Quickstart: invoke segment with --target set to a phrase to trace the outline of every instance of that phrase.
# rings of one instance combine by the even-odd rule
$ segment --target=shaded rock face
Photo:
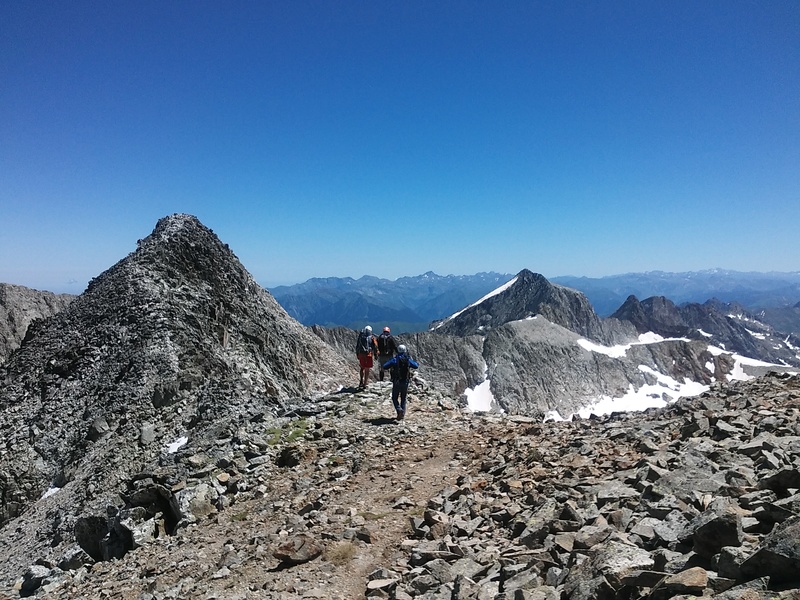
[[[76,296],[65,294],[58,294],[0,282],[0,364],[4,363],[12,351],[19,347],[26,334],[28,327],[34,320],[46,318],[64,309]]]
[[[56,529],[71,533],[70,517],[91,506],[102,507],[130,474],[158,461],[167,446],[181,436],[203,435],[222,415],[279,411],[284,400],[334,390],[356,375],[352,366],[284,312],[270,294],[256,284],[229,248],[193,216],[175,215],[160,220],[152,234],[139,242],[137,250],[89,283],[87,291],[50,319],[33,322],[23,345],[0,370],[0,425],[5,433],[0,448],[0,524],[17,517],[49,488],[63,488],[54,501],[65,510]]]
[[[483,355],[483,339],[479,336],[458,337],[427,332],[402,337],[402,342],[407,345],[412,355],[419,360],[421,365],[420,374],[426,380],[441,386],[455,396],[462,394],[466,388],[475,387],[485,379],[487,368]]]
[[[666,297],[653,297],[640,301],[634,296],[630,296],[611,317],[632,323],[639,333],[654,332],[665,337],[682,337],[706,341],[731,352],[773,363],[800,366],[800,357],[797,350],[798,340],[786,334],[781,334],[739,305],[710,300],[702,304],[692,303],[678,307]]]
[[[613,343],[635,337],[635,332],[628,326],[613,322],[605,323],[596,315],[587,298],[581,293],[568,288],[550,283],[547,279],[526,269],[516,276],[512,285],[502,292],[464,310],[455,316],[432,324],[434,332],[460,336],[485,333],[508,322],[520,320],[540,315],[554,323],[588,338],[603,343]]]

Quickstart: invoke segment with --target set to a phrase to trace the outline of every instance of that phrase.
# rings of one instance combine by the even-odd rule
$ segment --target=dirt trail
[[[342,404],[350,408],[345,416],[327,415],[317,427],[337,437],[297,443],[307,458],[295,467],[274,469],[263,483],[263,496],[237,502],[203,522],[129,553],[120,561],[96,564],[84,579],[58,591],[56,598],[98,597],[125,600],[159,600],[163,598],[245,599],[254,598],[317,598],[349,600],[364,597],[368,575],[382,567],[401,573],[408,568],[408,554],[401,546],[411,533],[411,518],[422,516],[431,497],[455,483],[470,462],[463,457],[472,455],[469,419],[456,410],[447,410],[423,396],[412,396],[406,421],[399,423],[387,417],[393,412],[384,389],[380,388],[359,405],[357,396],[342,398]],[[271,554],[279,542],[306,531],[323,550],[321,557],[288,567]],[[337,465],[335,445],[340,437],[356,441],[346,447],[350,456],[357,455],[357,467]]]

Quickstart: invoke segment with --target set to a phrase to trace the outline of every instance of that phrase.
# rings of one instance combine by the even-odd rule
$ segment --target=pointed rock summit
[[[178,214],[160,219],[151,235],[140,241],[136,250],[89,283],[88,289],[64,310],[47,319],[34,322],[21,346],[1,368],[0,421],[4,434],[0,464],[0,524],[20,514],[49,489],[62,489],[57,495],[74,510],[91,500],[115,493],[117,483],[157,460],[175,440],[203,434],[221,416],[279,410],[282,400],[336,390],[345,382],[355,380],[355,367],[286,314],[270,294],[255,282],[228,246],[194,216]]]
[[[594,311],[585,295],[575,290],[549,282],[543,275],[523,269],[512,280],[465,309],[433,325],[432,329],[438,333],[460,336],[483,334],[506,323],[532,318],[539,315],[556,324],[593,340],[605,342],[613,336]]]
[[[756,315],[750,313],[740,305],[733,303],[724,303],[712,298],[703,304],[689,303],[679,306],[663,296],[654,296],[641,301],[631,294],[611,318],[630,322],[639,333],[653,332],[665,338],[682,338],[705,341],[727,351],[780,365],[800,365],[800,361],[795,346],[785,334],[779,334],[769,325],[760,321]]]

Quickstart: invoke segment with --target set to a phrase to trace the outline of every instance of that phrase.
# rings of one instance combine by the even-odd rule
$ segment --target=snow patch
[[[173,442],[169,444],[166,448],[167,453],[172,454],[177,453],[178,449],[185,445],[188,441],[188,437],[182,436],[177,439]]]
[[[57,487],[50,487],[45,491],[41,497],[41,499],[44,499],[49,497],[60,491],[61,488]]]
[[[643,344],[656,343],[664,341],[664,337],[654,332],[648,332],[638,335],[639,342]]]
[[[578,345],[589,351],[603,354],[613,358],[620,358],[625,356],[628,349],[635,345],[645,345],[663,342],[664,341],[691,341],[685,338],[665,338],[653,332],[648,332],[638,335],[639,342],[625,345],[618,345],[611,347],[601,345],[582,338],[577,340]]]
[[[467,398],[468,408],[473,412],[477,412],[481,411],[486,412],[490,412],[495,399],[490,388],[490,379],[486,379],[476,387],[465,390],[465,394]]]
[[[662,374],[645,365],[639,365],[639,370],[653,376],[657,379],[657,384],[647,384],[636,390],[630,385],[627,392],[619,398],[613,398],[609,396],[602,396],[575,413],[582,418],[588,418],[593,414],[600,416],[616,412],[628,412],[641,411],[651,408],[660,408],[666,406],[668,402],[681,397],[698,395],[708,390],[710,387],[690,380],[680,382],[671,377]],[[556,411],[549,411],[544,420],[565,420],[562,416]]]
[[[627,351],[631,346],[629,345],[619,345],[611,347],[604,346],[594,343],[582,338],[577,340],[578,345],[588,351],[603,354],[615,358],[619,358],[625,356]]]
[[[699,328],[696,330],[703,336],[709,338],[713,337],[713,334],[708,333],[703,330]]]

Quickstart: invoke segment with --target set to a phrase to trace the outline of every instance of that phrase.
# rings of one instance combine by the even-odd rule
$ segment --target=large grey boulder
[[[800,581],[800,516],[796,516],[776,525],[775,529],[763,540],[755,552],[741,564],[741,573],[744,578],[751,578],[768,576],[771,582],[795,582]]]

